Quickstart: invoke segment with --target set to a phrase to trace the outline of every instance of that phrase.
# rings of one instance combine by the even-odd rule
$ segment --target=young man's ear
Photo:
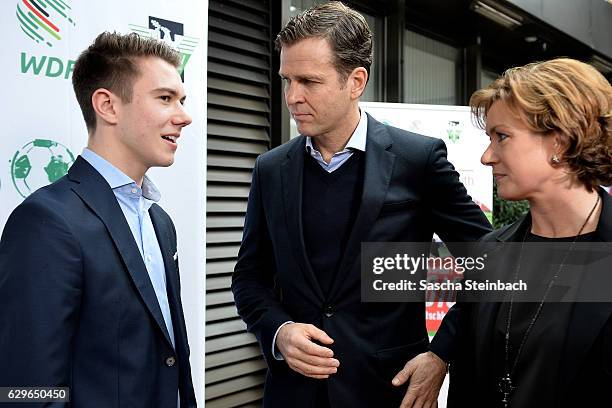
[[[360,98],[363,93],[366,85],[368,81],[368,74],[366,69],[362,67],[358,67],[353,70],[348,79],[348,84],[351,88],[351,97],[354,99]]]
[[[117,123],[117,113],[116,109],[119,101],[119,97],[108,90],[104,88],[98,88],[92,95],[92,105],[98,119],[103,121],[108,124],[113,125]]]

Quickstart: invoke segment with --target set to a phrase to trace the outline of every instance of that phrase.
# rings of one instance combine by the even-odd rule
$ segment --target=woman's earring
[[[555,154],[554,153],[551,159],[552,163],[555,164],[559,164],[560,162],[560,161],[559,157]]]

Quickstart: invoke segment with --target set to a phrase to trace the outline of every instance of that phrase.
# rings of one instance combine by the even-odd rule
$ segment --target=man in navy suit
[[[359,260],[362,242],[431,242],[434,231],[447,242],[474,241],[491,229],[481,210],[473,203],[448,159],[443,141],[383,125],[359,109],[358,101],[367,83],[372,57],[372,35],[363,16],[339,2],[328,2],[302,12],[290,20],[277,37],[276,44],[280,52],[280,74],[285,83],[285,100],[301,135],[259,157],[255,164],[242,242],[233,276],[232,288],[239,313],[259,341],[268,366],[263,406],[284,408],[371,407],[434,406],[453,339],[436,340],[429,348],[424,303],[361,303]],[[409,387],[401,384],[410,376]],[[403,375],[392,382],[401,369]]]
[[[73,74],[73,86],[88,129],[88,145],[64,178],[35,192],[13,211],[4,229],[0,243],[0,348],[2,355],[0,387],[70,387],[70,406],[91,408],[132,407],[192,407],[196,405],[191,377],[186,330],[180,297],[180,286],[176,250],[176,234],[171,218],[156,204],[161,194],[145,173],[152,166],[171,166],[182,129],[192,121],[183,106],[185,94],[177,68],[180,62],[178,53],[162,43],[130,34],[102,33],[77,59]]]

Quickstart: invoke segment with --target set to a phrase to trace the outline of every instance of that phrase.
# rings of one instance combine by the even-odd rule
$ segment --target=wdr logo
[[[61,31],[59,25],[66,20],[73,25],[76,25],[70,14],[71,8],[69,4],[69,0],[20,0],[17,5],[16,15],[19,22],[21,30],[29,37],[37,43],[45,43],[51,48],[54,42],[61,40]]]

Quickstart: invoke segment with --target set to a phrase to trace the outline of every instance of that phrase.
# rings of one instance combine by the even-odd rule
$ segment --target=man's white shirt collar
[[[368,124],[367,115],[364,111],[360,109],[360,119],[358,124],[355,130],[347,143],[343,152],[351,149],[355,149],[360,151],[365,152],[366,148],[367,134],[367,128]],[[313,145],[311,137],[306,137],[306,149],[309,150],[311,149],[316,150]]]

